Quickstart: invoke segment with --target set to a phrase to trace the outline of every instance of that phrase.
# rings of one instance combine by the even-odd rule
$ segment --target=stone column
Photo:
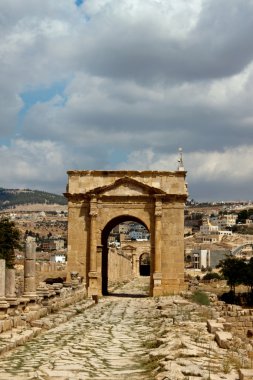
[[[10,305],[16,305],[19,303],[17,299],[16,292],[16,284],[15,273],[15,269],[9,268],[7,268],[6,271],[5,284],[5,288],[6,298]]]
[[[95,196],[92,196],[90,202],[90,214],[89,212],[90,220],[90,244],[89,271],[88,278],[89,276],[88,296],[97,295],[98,293],[98,284],[97,261],[97,213],[98,215],[97,208],[97,200]]]
[[[8,302],[6,301],[5,292],[5,261],[4,259],[0,259],[0,310],[2,309],[6,309],[10,306]]]
[[[24,292],[23,296],[30,299],[31,300],[35,300],[37,299],[36,288],[36,268],[35,264],[36,256],[36,244],[34,240],[30,240],[26,242],[25,262],[24,263]]]
[[[162,205],[161,196],[157,195],[156,194],[155,211],[155,247],[154,268],[153,279],[154,283],[153,294],[154,296],[161,295],[161,287],[162,273],[161,260],[162,250],[161,252],[162,246]]]

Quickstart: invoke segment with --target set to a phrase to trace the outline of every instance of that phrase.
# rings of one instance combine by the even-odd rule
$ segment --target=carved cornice
[[[114,177],[122,176],[126,177],[137,176],[150,177],[163,176],[182,177],[186,177],[185,176],[187,172],[185,171],[145,171],[125,170],[121,170],[117,171],[113,170],[106,171],[92,170],[70,170],[66,172],[70,176],[78,175],[79,176],[116,176]]]
[[[74,194],[68,193],[63,193],[63,194],[68,200],[69,201],[75,203],[79,203],[85,200],[89,199],[85,194],[79,193],[72,193]]]
[[[107,202],[111,202],[118,203],[125,202],[134,203],[139,201],[141,203],[145,202],[150,203],[151,200],[155,202],[154,198],[157,199],[161,197],[164,202],[179,202],[184,203],[187,199],[187,194],[151,194],[135,195],[131,196],[127,195],[112,195],[96,194],[97,201],[100,203]],[[91,198],[94,194],[92,193],[72,193],[74,194],[68,193],[64,193],[64,195],[68,200],[70,202],[74,203],[89,202]]]

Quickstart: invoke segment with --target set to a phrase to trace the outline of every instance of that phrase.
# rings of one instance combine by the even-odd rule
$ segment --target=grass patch
[[[210,306],[210,302],[208,296],[205,292],[198,290],[194,292],[191,298],[192,302],[194,302],[200,305]]]
[[[160,344],[157,339],[153,339],[151,340],[145,341],[143,344],[144,347],[151,350],[152,349],[158,348],[160,345]]]

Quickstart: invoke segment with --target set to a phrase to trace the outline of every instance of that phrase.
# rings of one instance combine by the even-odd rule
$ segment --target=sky
[[[60,0],[10,0],[0,2],[0,187],[37,189],[58,193],[64,193],[67,181],[67,170],[177,170],[178,148],[182,147],[190,198],[200,201],[231,200],[252,200],[253,194],[253,0]]]

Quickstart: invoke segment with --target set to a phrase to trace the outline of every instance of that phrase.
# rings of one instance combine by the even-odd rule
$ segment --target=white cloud
[[[59,190],[57,184],[58,180],[62,186],[63,174],[65,174],[66,168],[65,169],[66,162],[63,147],[59,144],[53,143],[49,141],[32,142],[19,139],[12,142],[11,146],[2,146],[0,149],[0,161],[6,165],[2,165],[0,173],[0,180],[3,187],[27,187],[28,185],[34,188],[34,184],[44,184],[49,187]]]
[[[231,195],[235,198],[240,198],[240,194],[237,189],[244,186],[243,193],[249,193],[248,199],[252,198],[251,191],[253,184],[253,163],[252,159],[253,153],[253,145],[243,145],[232,148],[225,148],[221,151],[198,151],[186,153],[183,156],[185,169],[187,172],[187,179],[190,185],[189,189],[192,196],[208,200],[208,196],[205,197],[205,193],[212,193],[214,199],[221,199],[219,196],[225,199],[231,199]],[[152,149],[147,149],[133,152],[129,155],[128,160],[124,165],[120,165],[118,169],[155,170],[165,170],[172,171],[177,170],[177,160],[178,156],[175,154],[155,154]]]

